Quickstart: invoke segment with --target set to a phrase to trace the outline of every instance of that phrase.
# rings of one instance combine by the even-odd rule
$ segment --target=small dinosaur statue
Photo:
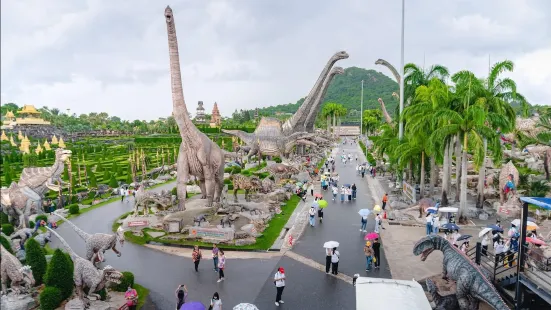
[[[434,302],[436,306],[433,310],[460,310],[459,305],[456,294],[451,294],[443,296],[439,294],[436,284],[432,280],[428,279],[426,281],[427,290],[431,295]]]
[[[487,279],[485,275],[475,263],[471,261],[468,257],[446,239],[436,235],[432,235],[421,238],[415,245],[413,249],[413,254],[417,256],[421,255],[421,260],[424,261],[434,250],[438,250],[442,251],[444,255],[443,266],[443,272],[442,274],[445,279],[449,276],[456,282],[456,295],[461,310],[471,310],[474,303],[469,300],[469,296],[485,302],[496,310],[509,310],[509,308],[502,299],[492,283]]]
[[[261,180],[256,176],[246,176],[239,174],[234,175],[230,175],[230,179],[233,183],[234,197],[234,202],[238,202],[237,192],[241,189],[245,191],[245,200],[250,202],[251,198],[250,195],[250,191],[259,191],[262,187]]]
[[[43,247],[49,242],[51,241],[51,233],[48,231],[45,232],[40,234],[39,234],[33,238],[35,240]]]
[[[118,240],[122,246],[124,242],[124,234],[118,231],[113,235],[100,233],[90,234],[87,233],[82,230],[73,223],[62,216],[56,213],[61,219],[74,229],[77,234],[85,241],[86,245],[86,258],[92,262],[103,262],[104,260],[103,253],[108,250],[111,249],[116,253],[119,258],[121,256],[121,252],[116,249],[116,244]]]
[[[23,266],[19,260],[1,245],[0,246],[1,259],[0,266],[1,278],[2,294],[7,294],[8,292],[7,288],[8,278],[11,282],[11,291],[16,295],[25,293],[29,289],[36,283],[30,266]]]
[[[123,276],[122,273],[110,266],[106,266],[102,269],[97,269],[92,262],[81,257],[76,254],[62,237],[54,231],[48,227],[45,227],[59,239],[65,249],[69,253],[74,265],[74,283],[76,287],[76,292],[78,297],[84,305],[89,305],[90,296],[99,299],[99,295],[95,293],[106,287],[107,282],[110,282],[120,284]],[[88,288],[88,295],[84,297],[84,288]]]
[[[20,239],[20,243],[23,244],[25,243],[27,239],[31,238],[34,232],[34,229],[28,228],[23,228],[13,233],[10,237],[11,240],[18,239]]]

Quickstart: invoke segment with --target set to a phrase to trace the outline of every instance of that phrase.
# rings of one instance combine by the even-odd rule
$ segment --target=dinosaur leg
[[[116,242],[115,242],[112,247],[111,249],[116,253],[119,258],[122,254],[119,250],[116,249]]]
[[[201,195],[200,199],[206,199],[207,197],[207,192],[205,186],[205,179],[203,178],[199,178],[198,181],[201,192]]]
[[[1,276],[1,280],[2,294],[7,294],[7,284],[8,280],[7,271],[2,270]]]
[[[207,207],[212,207],[213,202],[214,190],[215,183],[214,180],[214,174],[211,167],[207,162],[203,166],[203,171],[205,179],[205,184],[207,196]]]
[[[219,170],[218,168],[218,173],[215,177],[214,182],[215,180],[215,186],[214,199],[215,203],[219,203],[221,199],[223,187],[224,187],[223,181],[223,177],[224,173],[223,165],[220,165]]]
[[[186,182],[188,181],[189,177],[189,167],[188,162],[183,144],[181,144],[179,150],[177,170],[177,185],[178,207],[178,211],[185,211],[185,203],[187,191],[187,186]]]
[[[239,187],[234,187],[233,191],[234,201],[236,203],[238,202],[237,191],[238,193]]]
[[[468,296],[468,292],[466,288],[464,288],[458,281],[456,288],[457,289],[456,294],[459,305],[460,310],[469,310],[470,304],[470,302]]]

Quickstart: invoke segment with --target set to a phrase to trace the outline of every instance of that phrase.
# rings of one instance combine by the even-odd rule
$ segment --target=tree
[[[73,279],[73,273],[72,260],[70,263],[70,258],[66,255],[59,249],[56,249],[50,262],[47,267],[46,273],[44,277],[44,282],[46,286],[55,287],[59,289],[61,293],[62,299],[66,299],[70,297],[73,291],[74,284]]]
[[[25,259],[26,263],[30,266],[35,280],[37,285],[42,284],[44,275],[46,272],[47,263],[44,252],[39,243],[35,240],[31,238],[25,244],[25,252],[26,254]]]
[[[88,174],[89,182],[89,187],[92,188],[97,188],[97,180],[95,175],[91,170]]]
[[[104,184],[106,182],[108,182],[111,177],[111,173],[107,170],[104,170],[103,179]]]
[[[112,188],[117,188],[119,185],[117,180],[115,176],[116,175],[111,175],[110,179],[109,180],[109,186]]]
[[[373,133],[381,125],[382,113],[380,110],[372,109],[368,109],[363,111],[362,122],[363,127],[365,131],[369,134]]]

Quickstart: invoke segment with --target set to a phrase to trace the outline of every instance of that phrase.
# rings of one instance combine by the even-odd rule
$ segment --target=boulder
[[[252,237],[257,237],[258,235],[257,230],[254,224],[250,223],[252,224],[247,224],[241,227],[241,230],[247,233]]]
[[[27,310],[32,309],[36,307],[36,303],[34,299],[28,294],[15,295],[11,293],[10,294],[1,296],[1,310]]]
[[[294,176],[297,179],[302,182],[305,181],[311,181],[311,178],[309,173],[307,172],[299,172],[298,174]]]

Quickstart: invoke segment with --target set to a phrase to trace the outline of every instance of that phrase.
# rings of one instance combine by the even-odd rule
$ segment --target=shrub
[[[224,167],[224,172],[227,173],[231,173],[233,170],[233,168],[231,167],[226,167],[225,169]]]
[[[33,221],[29,221],[29,225],[30,227],[34,227],[36,223]]]
[[[35,222],[43,221],[42,220],[46,222],[46,223],[48,222],[48,218],[47,215],[42,214],[37,216],[36,215]],[[31,227],[33,227],[32,225]]]
[[[100,300],[105,301],[107,298],[107,292],[105,288],[104,288],[99,291],[95,292],[97,294],[100,296]]]
[[[5,235],[9,236],[14,233],[14,228],[12,224],[6,223],[7,224],[2,224],[1,229],[2,227],[2,231]]]
[[[96,188],[97,186],[97,180],[95,174],[91,172],[91,173],[88,174],[89,182],[90,189],[91,188]]]
[[[176,195],[177,197],[177,187],[175,187],[171,190],[171,194],[173,195]]]
[[[39,299],[40,305],[40,309],[45,310],[54,310],[59,307],[63,299],[62,294],[62,292],[56,287],[47,286],[44,289],[40,294]]]
[[[233,174],[236,174],[241,173],[242,170],[241,167],[235,166],[233,166],[232,171]]]
[[[119,185],[114,174],[112,175],[111,176],[109,182],[109,186],[112,188],[117,188]]]
[[[98,164],[96,167],[96,170],[94,171],[99,172],[103,172],[104,170],[103,166],[100,164],[102,163]]]
[[[70,206],[69,204],[68,210],[69,208],[69,213],[72,214],[79,214],[80,210],[78,204],[71,204]]]
[[[6,213],[0,211],[0,224],[9,224],[9,219]]]
[[[25,259],[26,263],[30,266],[37,285],[42,284],[44,275],[46,271],[47,264],[44,252],[40,245],[37,241],[33,239],[29,239],[25,245],[25,253],[26,251]]]
[[[2,236],[0,236],[0,243],[6,250],[12,254],[14,254],[12,250],[10,241],[9,241],[5,238]]]
[[[134,286],[134,277],[133,273],[126,271],[121,273],[123,274],[123,276],[121,280],[121,283],[113,287],[113,290],[120,292],[125,292],[129,286],[132,287]]]
[[[73,289],[74,284],[73,279],[73,273],[72,260],[65,254],[59,249],[56,249],[50,262],[47,267],[46,273],[44,277],[44,282],[46,286],[55,287],[59,289],[61,293],[61,298],[66,299],[71,296]]]

